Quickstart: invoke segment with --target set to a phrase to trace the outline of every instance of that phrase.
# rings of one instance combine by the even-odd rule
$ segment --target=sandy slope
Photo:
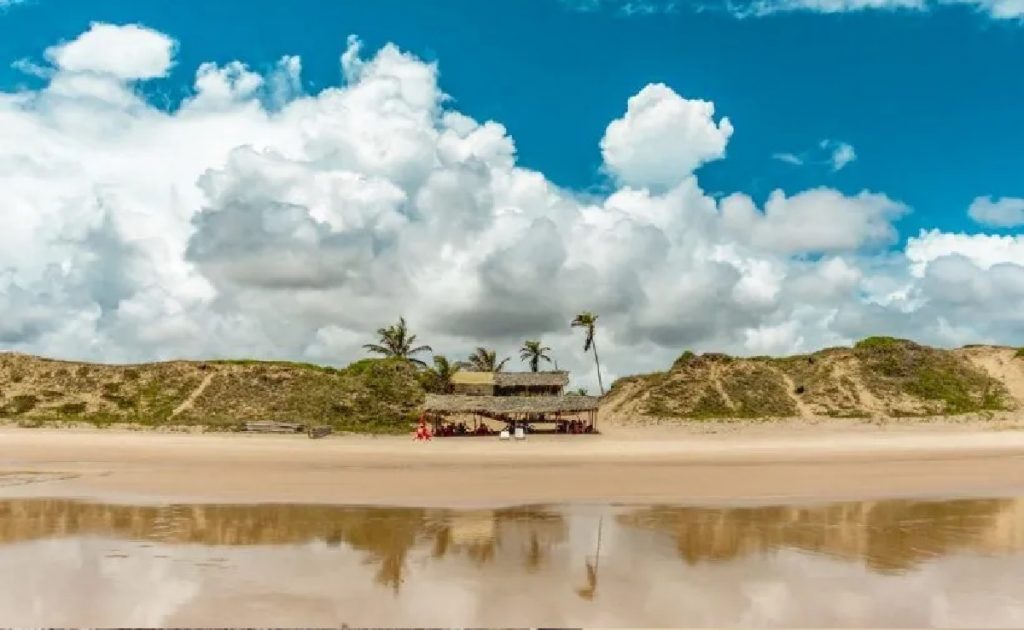
[[[956,351],[964,356],[972,363],[1003,384],[1011,396],[1020,406],[1024,409],[1024,361],[1019,360],[1016,356],[1017,350],[1013,348],[990,346],[971,346]]]
[[[917,496],[1006,496],[1024,494],[1024,430],[992,431],[969,425],[926,425],[880,428],[865,424],[828,423],[812,429],[778,424],[747,431],[702,434],[658,428],[636,429],[600,436],[534,436],[524,443],[503,443],[493,439],[451,439],[422,444],[403,438],[337,438],[313,441],[301,436],[182,435],[136,432],[0,429],[0,498],[38,496],[87,498],[135,503],[188,502],[321,502],[358,504],[461,505],[557,502],[681,502],[700,503],[771,502]]]

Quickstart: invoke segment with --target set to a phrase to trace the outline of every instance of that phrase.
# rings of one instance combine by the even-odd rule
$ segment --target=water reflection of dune
[[[920,501],[885,501],[835,504],[823,506],[709,509],[701,508],[657,507],[635,511],[618,516],[618,522],[623,525],[665,532],[672,536],[681,557],[688,563],[730,560],[741,556],[784,548],[794,548],[863,562],[878,572],[903,572],[933,557],[963,551],[989,554],[1024,551],[1024,500],[990,500]]]
[[[314,540],[339,541],[356,540],[371,547],[383,547],[408,538],[403,532],[419,533],[426,521],[426,510],[384,508],[365,510],[327,506],[257,505],[249,506],[194,505],[146,506],[109,505],[62,500],[30,499],[0,502],[0,544],[32,539],[95,534],[135,540],[216,545],[251,545],[301,543]],[[391,535],[379,537],[385,531]]]
[[[67,537],[93,534],[123,539],[178,544],[227,545],[280,545],[322,541],[329,545],[343,544],[367,554],[367,561],[377,567],[376,581],[398,590],[409,552],[419,545],[430,546],[436,559],[451,554],[462,554],[480,565],[494,560],[499,549],[520,557],[527,568],[539,566],[548,548],[566,539],[566,528],[561,515],[541,508],[527,508],[464,512],[407,508],[367,508],[328,506],[270,505],[238,506],[208,505],[137,506],[98,504],[73,501],[32,499],[0,502],[0,544],[38,539]]]

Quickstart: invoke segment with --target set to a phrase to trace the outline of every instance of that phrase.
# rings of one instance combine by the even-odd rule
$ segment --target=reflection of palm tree
[[[374,579],[380,585],[389,587],[397,594],[404,580],[405,566],[409,551],[416,545],[421,535],[430,535],[427,513],[422,510],[391,508],[371,510],[351,510],[340,515],[336,522],[345,543],[353,549],[367,553],[367,563],[378,566]]]
[[[481,566],[490,562],[494,559],[497,546],[493,539],[486,542],[469,545],[466,551],[468,557],[477,564]]]
[[[451,543],[451,531],[449,527],[444,527],[437,530],[435,534],[434,544],[432,552],[432,556],[436,558],[443,558],[447,553]]]
[[[598,583],[598,573],[602,532],[603,516],[599,518],[596,552],[592,563],[589,559],[585,560],[587,576],[587,586],[575,590],[577,595],[590,602],[595,596]]]
[[[544,553],[536,532],[532,532],[526,556],[526,567],[529,572],[535,572],[540,566],[543,560]]]

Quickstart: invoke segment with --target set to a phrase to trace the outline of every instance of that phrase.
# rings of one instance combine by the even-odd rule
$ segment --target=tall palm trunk
[[[602,396],[604,395],[605,391],[603,385],[601,374],[599,359],[596,344],[596,339],[592,338],[591,342],[591,346],[595,357],[595,361],[596,365],[600,391]]]

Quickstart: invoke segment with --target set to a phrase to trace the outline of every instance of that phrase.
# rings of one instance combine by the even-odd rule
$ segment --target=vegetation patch
[[[786,384],[780,373],[763,361],[743,362],[734,369],[724,372],[720,379],[722,387],[733,404],[735,414],[739,417],[784,417],[797,415],[797,410],[794,400],[786,389]]]
[[[699,355],[686,351],[678,358],[669,372],[622,379],[613,384],[612,397],[631,382],[635,387],[630,397],[641,402],[640,410],[645,415],[668,418],[694,419],[780,417],[794,415],[796,411],[795,404],[787,392],[783,377],[766,362],[740,359],[717,353]]]
[[[414,367],[402,359],[366,359],[341,370],[295,363],[267,362],[231,363],[231,367],[214,375],[209,385],[188,411],[175,419],[175,423],[194,423],[229,429],[249,421],[271,420],[329,425],[337,431],[380,433],[402,433],[408,430],[425,395]]]
[[[81,415],[86,411],[87,405],[83,402],[69,402],[63,404],[58,407],[58,411],[62,414],[67,415]]]
[[[640,415],[682,419],[786,417],[803,412],[838,418],[864,418],[874,416],[921,417],[1002,411],[1011,409],[1014,403],[1004,385],[955,352],[931,348],[898,338],[881,336],[864,339],[850,348],[829,348],[810,354],[776,358],[766,357],[740,358],[719,354],[698,355],[686,350],[674,362],[670,371],[618,379],[612,386],[607,402],[616,410],[634,402]]]
[[[963,414],[987,410],[996,411],[1011,409],[1008,393],[1002,384],[953,353],[919,345],[911,341],[882,337],[872,337],[856,344],[853,350],[859,361],[861,379],[877,396],[889,399],[911,398],[922,402],[922,408],[917,412],[894,408],[894,414],[906,415]]]
[[[0,355],[0,389],[11,390],[0,403],[0,416],[13,417],[30,424],[58,424],[70,420],[102,426],[129,424],[148,426],[193,425],[230,431],[252,420],[275,420],[328,425],[340,432],[402,433],[416,418],[424,393],[417,369],[402,359],[366,359],[343,369],[305,363],[252,361],[174,362],[126,366],[72,364],[21,355]],[[186,403],[208,376],[211,380],[190,405]],[[11,375],[20,375],[21,381],[14,383]]]
[[[12,399],[4,408],[5,415],[22,415],[33,410],[36,406],[38,402],[37,397],[32,395],[15,395]]]

